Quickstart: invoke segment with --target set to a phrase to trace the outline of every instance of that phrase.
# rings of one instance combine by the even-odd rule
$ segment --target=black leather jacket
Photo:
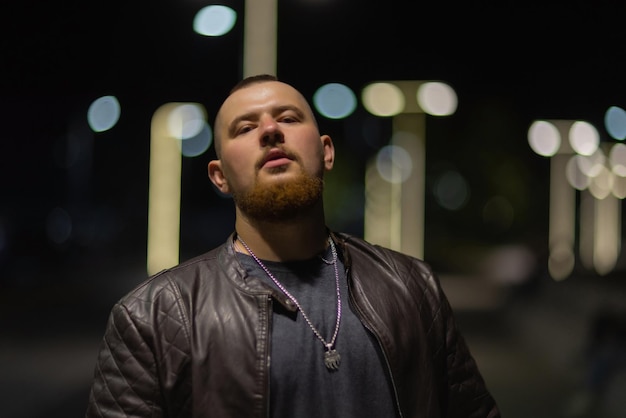
[[[226,243],[207,253],[153,276],[122,298],[112,309],[97,362],[86,417],[268,417],[269,356],[270,326],[273,302],[292,310],[297,309],[283,294],[274,291],[257,278],[249,276],[236,260],[231,237]],[[421,261],[344,234],[332,234],[342,252],[347,272],[351,303],[363,323],[378,339],[386,360],[400,414],[403,418],[468,417],[500,417],[499,412],[454,321],[450,306],[430,268]]]

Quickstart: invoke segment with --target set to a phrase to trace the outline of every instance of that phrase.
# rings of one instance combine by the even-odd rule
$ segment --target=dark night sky
[[[494,243],[529,240],[543,243],[547,213],[547,161],[533,154],[526,143],[526,131],[534,118],[587,119],[598,127],[603,140],[610,140],[601,125],[604,112],[611,105],[626,106],[625,56],[623,25],[625,6],[612,2],[573,1],[559,5],[510,2],[442,3],[424,5],[413,1],[330,0],[322,1],[279,1],[278,76],[298,86],[310,99],[315,89],[328,82],[342,82],[358,93],[368,82],[380,80],[446,80],[459,95],[459,109],[450,118],[428,121],[428,165],[435,171],[440,164],[453,164],[469,178],[477,206],[449,215],[429,206],[433,240],[454,235]],[[2,114],[0,219],[3,223],[5,242],[0,259],[4,277],[19,276],[21,258],[53,260],[60,277],[75,256],[136,252],[139,260],[144,257],[150,116],[158,106],[169,101],[196,101],[206,105],[210,117],[228,89],[241,77],[242,17],[229,34],[220,38],[202,38],[191,31],[193,13],[212,2],[161,0],[154,2],[122,2],[118,1],[13,3],[5,6],[2,42],[0,107]],[[92,99],[106,94],[116,95],[122,104],[122,115],[115,129],[94,136],[93,159],[78,180],[71,180],[67,169],[59,166],[59,148],[70,132],[72,119],[84,112]],[[197,253],[221,239],[231,225],[206,215],[207,207],[230,207],[213,193],[206,176],[207,155],[185,162],[183,190],[186,210],[182,231],[203,231],[202,236],[189,235],[184,252]],[[103,228],[96,248],[52,248],[45,238],[45,220],[52,207],[74,205],[82,215]],[[360,107],[346,122],[321,121],[333,136],[342,155],[353,158],[353,181],[361,181],[359,170],[374,151],[360,143],[363,128],[385,133],[385,121],[373,121]],[[506,235],[485,237],[477,216],[482,198],[505,188],[523,205],[521,222]],[[243,12],[243,0],[221,3]],[[509,167],[508,180],[498,183],[504,166]]]

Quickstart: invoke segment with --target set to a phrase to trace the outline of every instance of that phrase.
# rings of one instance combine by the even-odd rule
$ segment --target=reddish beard
[[[268,185],[261,184],[257,181],[251,190],[247,192],[233,192],[233,199],[237,207],[250,218],[263,221],[282,221],[295,218],[313,206],[321,199],[323,191],[323,179],[309,175],[301,171],[296,178],[286,182],[280,182]]]

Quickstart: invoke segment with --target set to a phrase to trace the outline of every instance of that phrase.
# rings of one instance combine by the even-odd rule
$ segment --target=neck
[[[323,214],[309,218],[279,222],[265,222],[248,218],[238,211],[235,226],[237,233],[246,243],[256,256],[262,259],[272,261],[293,261],[309,259],[326,249],[328,242],[328,233]],[[235,242],[235,250],[244,253],[248,253],[241,243]]]

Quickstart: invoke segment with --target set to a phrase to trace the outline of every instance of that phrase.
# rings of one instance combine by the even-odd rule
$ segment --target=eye
[[[296,116],[290,115],[283,115],[279,120],[279,122],[286,123],[295,123],[299,121],[299,120]]]
[[[240,127],[239,127],[236,132],[236,135],[239,135],[244,134],[250,131],[254,128],[252,125],[244,125]]]

